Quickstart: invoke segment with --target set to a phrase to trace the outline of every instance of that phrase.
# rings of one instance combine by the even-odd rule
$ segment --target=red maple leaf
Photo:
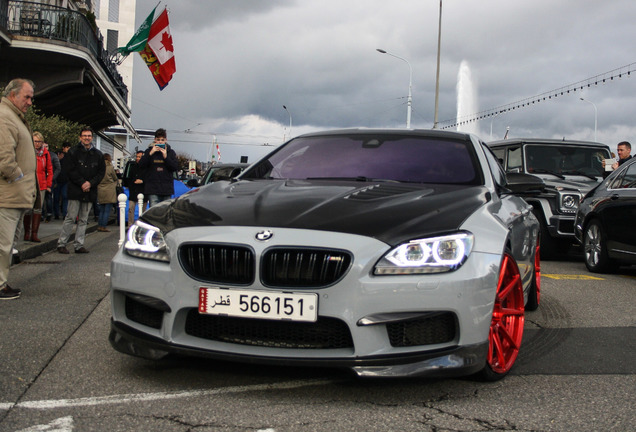
[[[167,32],[163,32],[161,42],[167,52],[173,52],[173,46],[172,39],[171,35]]]

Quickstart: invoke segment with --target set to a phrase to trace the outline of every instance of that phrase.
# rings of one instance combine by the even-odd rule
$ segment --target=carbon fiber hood
[[[321,230],[362,235],[376,238],[390,244],[397,244],[405,240],[420,236],[428,236],[457,230],[466,218],[491,198],[488,190],[484,186],[429,185],[383,182],[330,181],[321,180],[265,180],[251,181],[245,180],[236,182],[217,182],[191,191],[172,202],[161,203],[148,210],[141,219],[161,229],[164,233],[178,228],[198,226],[253,226],[273,228],[278,227]]]

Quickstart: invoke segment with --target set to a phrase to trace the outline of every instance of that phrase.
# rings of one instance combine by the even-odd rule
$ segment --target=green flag
[[[124,56],[128,55],[132,52],[138,52],[144,50],[148,37],[153,20],[156,7],[155,7],[142,24],[133,36],[125,47],[119,47],[118,52]]]

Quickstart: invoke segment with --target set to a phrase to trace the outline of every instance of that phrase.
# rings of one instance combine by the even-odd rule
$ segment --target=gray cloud
[[[433,126],[439,3],[410,0],[391,2],[377,0],[271,1],[181,1],[168,4],[178,70],[169,86],[160,93],[141,59],[134,59],[133,122],[139,128],[165,127],[171,132],[175,146],[203,160],[215,132],[228,161],[236,161],[239,153],[259,154],[267,150],[258,146],[265,142],[279,144],[288,133],[289,111],[293,120],[292,134],[333,127],[404,127],[409,70],[403,61],[375,52],[379,47],[409,60],[413,70],[413,127],[428,128]],[[476,85],[478,111],[486,110],[546,92],[631,63],[632,41],[636,39],[636,29],[632,22],[632,2],[617,0],[607,3],[585,0],[515,2],[490,0],[474,2],[454,0],[443,4],[439,121],[457,117],[457,74],[462,60],[468,63]],[[494,138],[500,138],[510,126],[510,136],[563,137],[593,140],[593,106],[578,99],[582,96],[594,102],[598,109],[598,139],[614,146],[619,140],[636,140],[633,122],[635,75],[476,123],[481,137],[488,140],[492,124]],[[137,0],[137,22],[142,21],[156,3],[149,0]],[[176,132],[189,129],[198,133],[181,136]]]

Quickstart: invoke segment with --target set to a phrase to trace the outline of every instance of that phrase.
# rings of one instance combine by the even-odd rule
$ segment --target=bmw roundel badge
[[[273,232],[270,230],[263,230],[265,231],[261,231],[256,234],[255,238],[260,241],[266,241],[273,237]]]

